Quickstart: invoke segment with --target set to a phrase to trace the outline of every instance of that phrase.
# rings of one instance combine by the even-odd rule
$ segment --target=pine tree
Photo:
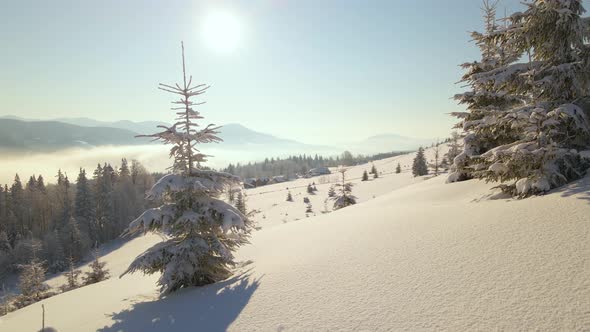
[[[80,261],[85,253],[87,252],[87,244],[84,243],[78,224],[75,218],[70,217],[69,221],[61,231],[59,236],[63,244],[64,242],[64,250],[68,255],[68,257],[72,257],[75,262]]]
[[[428,174],[428,170],[425,157],[424,154],[424,148],[420,147],[417,153],[415,158],[414,158],[412,170],[415,177],[419,176],[423,176]]]
[[[379,177],[378,171],[375,169],[375,172],[373,174],[373,178],[376,179]]]
[[[49,272],[54,273],[62,271],[67,268],[66,255],[64,249],[62,239],[61,241],[57,228],[55,230],[46,234],[43,238],[44,257],[47,261],[47,264]]]
[[[6,231],[0,231],[0,280],[4,277],[6,273],[10,272],[12,264],[12,248],[9,241]]]
[[[448,152],[445,156],[448,162],[452,163],[453,164],[455,159],[461,152],[461,147],[459,143],[460,136],[457,132],[453,132],[450,139],[448,144],[449,148]]]
[[[37,188],[37,198],[35,203],[36,219],[38,224],[36,228],[41,233],[47,232],[50,228],[51,210],[51,206],[50,199],[46,185],[43,177],[39,175],[36,180]]]
[[[14,181],[10,189],[10,204],[11,212],[15,219],[16,223],[16,230],[17,234],[23,236],[27,234],[27,230],[24,223],[24,211],[25,207],[24,192],[23,187],[18,174],[16,174]]]
[[[313,188],[311,184],[308,184],[307,189],[307,193],[312,195],[315,194]]]
[[[362,177],[362,181],[368,181],[369,177],[367,172],[366,169],[363,173]]]
[[[441,169],[446,171],[447,169],[448,171],[449,164],[447,160],[447,157],[443,157],[440,163],[440,167]]]
[[[43,298],[41,294],[50,288],[44,283],[46,271],[45,264],[35,257],[28,264],[20,265],[21,273],[19,277],[19,288],[21,291],[23,303],[28,303],[35,302]]]
[[[99,260],[99,254],[97,249],[95,249],[93,262],[88,266],[92,269],[90,271],[86,272],[84,278],[83,276],[84,285],[88,285],[100,282],[105,280],[109,278],[109,270],[105,269],[106,263]]]
[[[306,206],[306,211],[304,212],[309,213],[313,213],[313,209],[311,203],[308,203]]]
[[[104,243],[110,239],[115,238],[118,234],[115,224],[115,219],[113,187],[113,181],[115,177],[114,170],[111,165],[105,163],[103,166],[98,166],[94,173],[94,190],[93,195],[95,199],[95,215],[94,226],[97,230],[95,237],[98,243]]]
[[[330,197],[330,198],[335,196],[336,195],[335,186],[333,185],[331,186],[330,187],[328,193],[328,197]]]
[[[434,156],[434,175],[437,176],[439,175],[440,161],[440,142],[437,141],[434,147],[433,146]]]
[[[399,162],[396,167],[396,171],[394,171],[398,174],[401,173],[401,166]]]
[[[289,191],[287,195],[286,201],[291,202],[293,202],[293,198],[291,192]]]
[[[12,311],[12,307],[11,304],[13,296],[8,292],[4,284],[2,284],[0,300],[0,317],[7,314]]]
[[[334,200],[333,209],[335,210],[343,208],[352,205],[356,204],[356,197],[352,193],[352,189],[353,183],[347,183],[345,175],[348,169],[341,166],[337,171],[341,173],[342,179],[342,183],[337,185],[340,187],[340,192],[330,199]]]
[[[6,232],[7,228],[7,210],[6,197],[8,193],[4,192],[4,188],[1,184],[0,187],[0,232]]]
[[[91,187],[86,176],[86,171],[81,168],[76,183],[76,190],[74,214],[76,219],[87,233],[91,235],[96,234],[98,230],[95,223],[94,204]],[[94,236],[90,239],[94,242],[98,241],[98,238]]]
[[[6,232],[4,231],[0,231],[0,253],[4,252],[5,253],[9,253],[12,249]]]
[[[376,166],[373,164],[371,168],[370,174],[376,174],[377,172]]]
[[[242,191],[238,191],[237,197],[236,201],[235,206],[243,215],[247,215],[246,200],[246,198]]]
[[[490,35],[494,38],[485,38],[506,46],[516,55],[515,60],[502,64],[489,71],[483,71],[469,81],[472,86],[486,85],[490,95],[499,96],[485,107],[489,116],[464,123],[470,125],[466,138],[464,151],[472,151],[463,170],[470,176],[501,183],[500,187],[506,192],[521,197],[542,193],[585,175],[589,162],[579,153],[590,146],[590,128],[586,113],[580,106],[582,100],[590,95],[590,63],[588,37],[580,16],[584,11],[581,1],[548,1],[536,0],[526,4],[527,10],[508,17],[508,26]],[[466,119],[481,109],[481,105],[470,104]],[[520,58],[524,58],[525,62],[513,63]],[[479,142],[487,142],[485,146]]]
[[[228,202],[233,203],[236,198],[236,192],[240,192],[242,190],[239,190],[235,189],[233,185],[228,185],[227,192],[227,194]]]
[[[80,286],[78,280],[79,276],[82,272],[79,270],[75,268],[74,259],[72,256],[69,256],[68,261],[68,271],[65,272],[64,275],[66,278],[66,284],[65,284],[60,287],[63,292],[75,289],[79,287]]]
[[[512,41],[502,42],[495,37],[500,29],[496,19],[496,9],[497,3],[492,3],[488,0],[483,0],[483,14],[485,29],[484,33],[472,32],[471,36],[481,51],[481,60],[461,65],[466,71],[461,81],[470,86],[472,90],[453,96],[459,104],[466,105],[468,112],[457,112],[452,114],[461,120],[456,126],[464,131],[463,144],[463,151],[454,158],[448,182],[462,181],[473,178],[472,168],[476,162],[477,156],[491,149],[514,140],[514,132],[502,123],[503,118],[510,107],[521,104],[523,97],[511,89],[502,82],[495,82],[481,78],[490,73],[504,73],[507,67],[519,58]]]
[[[122,177],[131,177],[130,168],[129,170],[128,162],[126,158],[123,158],[121,161],[121,165],[119,169],[119,176]]]
[[[150,231],[165,233],[169,239],[153,246],[135,259],[123,274],[139,271],[150,274],[162,273],[158,282],[162,293],[168,293],[184,287],[199,286],[224,280],[232,274],[232,269],[235,265],[233,253],[240,246],[247,243],[252,226],[250,220],[238,209],[218,198],[229,184],[240,185],[240,179],[230,174],[201,169],[202,163],[206,162],[206,155],[196,149],[196,144],[222,141],[217,135],[219,126],[209,125],[197,131],[198,124],[194,121],[204,118],[193,107],[200,105],[190,99],[204,93],[209,87],[203,84],[192,85],[192,76],[187,79],[185,69],[184,46],[182,47],[183,83],[173,86],[160,83],[159,89],[179,96],[180,100],[174,102],[178,121],[170,127],[160,126],[164,131],[147,136],[171,145],[170,156],[173,160],[172,173],[161,178],[148,193],[149,199],[161,199],[165,205],[145,211],[139,218],[130,223],[125,233],[132,234]]]

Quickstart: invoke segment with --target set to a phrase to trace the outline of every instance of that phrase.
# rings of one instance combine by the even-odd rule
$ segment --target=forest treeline
[[[17,271],[19,266],[37,258],[45,261],[46,267],[51,273],[66,270],[68,258],[78,262],[94,247],[118,237],[128,224],[149,206],[144,197],[145,193],[154,183],[156,175],[151,174],[135,159],[129,164],[124,158],[119,167],[114,167],[107,163],[97,166],[91,175],[87,174],[85,169],[81,169],[74,182],[60,170],[57,174],[54,183],[48,184],[42,176],[33,176],[23,179],[17,174],[12,184],[0,185],[0,277],[10,272]]]
[[[264,161],[245,164],[230,164],[222,171],[239,176],[243,179],[252,178],[268,178],[281,175],[287,178],[294,178],[298,175],[302,175],[307,174],[310,169],[321,167],[336,167],[341,165],[348,166],[363,164],[371,161],[383,159],[407,153],[408,152],[394,152],[382,153],[370,156],[359,155],[355,156],[349,151],[345,151],[340,156],[332,157],[334,156],[327,157],[316,155],[306,155],[290,156],[286,158],[265,158]]]

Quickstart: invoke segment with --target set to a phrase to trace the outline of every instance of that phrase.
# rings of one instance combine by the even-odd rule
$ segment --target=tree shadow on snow
[[[552,192],[559,193],[563,197],[569,197],[574,195],[578,195],[578,199],[586,200],[590,204],[590,174],[585,177],[569,184],[561,188],[559,188]]]
[[[115,313],[111,316],[115,323],[111,326],[100,329],[101,332],[124,331],[225,331],[238,316],[259,286],[260,278],[251,280],[247,272],[222,282],[197,288],[189,288],[181,290],[155,301],[135,303],[131,309]]]

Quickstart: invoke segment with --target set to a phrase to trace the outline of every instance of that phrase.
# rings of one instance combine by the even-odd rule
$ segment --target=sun
[[[202,37],[205,45],[212,50],[221,53],[230,53],[236,50],[240,43],[241,31],[241,25],[237,17],[234,13],[227,11],[215,11],[209,13],[204,19],[202,23]]]

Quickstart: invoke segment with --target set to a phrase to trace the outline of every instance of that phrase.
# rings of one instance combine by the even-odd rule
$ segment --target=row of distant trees
[[[134,219],[147,207],[144,193],[153,185],[155,178],[137,161],[133,160],[130,164],[124,158],[118,168],[106,163],[97,167],[90,177],[84,169],[80,169],[77,179],[73,181],[61,170],[57,173],[55,183],[47,184],[43,176],[31,176],[24,182],[17,174],[11,185],[0,186],[0,277],[17,269],[19,265],[28,263],[35,257],[45,261],[50,272],[64,271],[67,267],[68,259],[72,258],[76,262],[80,261],[93,247],[118,237],[129,221]],[[33,248],[40,248],[39,253]]]
[[[315,154],[314,156],[308,155],[290,156],[286,158],[266,158],[264,161],[245,164],[229,164],[223,171],[245,178],[260,178],[277,176],[282,175],[290,178],[294,177],[298,174],[305,174],[311,169],[321,167],[326,167],[349,166],[366,163],[371,161],[383,159],[403,154],[407,152],[395,152],[383,153],[370,156],[360,155],[354,156],[350,151],[345,151],[340,156],[332,157],[334,156],[326,157]]]

